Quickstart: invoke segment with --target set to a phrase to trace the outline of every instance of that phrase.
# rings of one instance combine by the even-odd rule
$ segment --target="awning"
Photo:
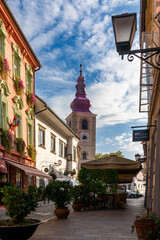
[[[36,168],[27,166],[21,163],[18,163],[9,159],[4,158],[5,162],[10,165],[18,168],[24,171],[26,174],[27,175],[37,176],[45,178],[52,179],[52,177],[45,173],[41,171]]]
[[[3,159],[1,157],[0,159],[0,173],[3,174],[7,174],[7,168],[5,163]]]
[[[138,173],[142,168],[141,163],[128,159],[121,157],[118,156],[114,154],[110,154],[110,155],[103,158],[98,159],[86,162],[81,165],[81,167],[83,167],[87,169],[117,169],[118,173],[119,181],[119,183],[128,183],[132,182],[133,177],[137,175]]]

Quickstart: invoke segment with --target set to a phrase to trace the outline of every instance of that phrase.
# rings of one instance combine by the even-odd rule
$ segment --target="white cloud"
[[[139,143],[141,142],[132,142],[132,134],[128,133],[129,134],[123,133],[122,135],[118,136],[115,137],[115,145],[121,149],[122,151],[131,152],[140,153],[138,154],[143,155],[143,149],[142,144]]]

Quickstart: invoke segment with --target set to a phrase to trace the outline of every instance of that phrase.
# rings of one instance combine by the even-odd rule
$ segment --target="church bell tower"
[[[96,143],[96,114],[94,114],[90,111],[91,103],[89,99],[87,99],[86,94],[87,96],[85,89],[86,88],[84,76],[83,78],[82,73],[82,63],[80,66],[80,75],[77,79],[76,89],[76,93],[75,95],[76,97],[72,102],[70,106],[72,110],[72,113],[66,118],[68,126],[79,136],[80,140],[79,144],[80,150],[80,162],[79,166],[81,169],[81,163],[87,162],[95,159]]]

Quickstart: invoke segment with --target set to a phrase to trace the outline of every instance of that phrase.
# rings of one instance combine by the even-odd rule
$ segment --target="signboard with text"
[[[133,142],[140,141],[149,141],[149,129],[145,130],[133,130]]]

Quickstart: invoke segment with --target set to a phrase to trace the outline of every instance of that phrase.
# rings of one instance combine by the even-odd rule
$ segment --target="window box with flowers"
[[[8,130],[4,130],[3,128],[1,137],[1,141],[2,147],[3,145],[6,149],[8,153],[11,153],[12,147],[13,138],[12,133]]]
[[[3,58],[4,57],[0,55],[0,71],[2,78],[6,79],[7,75],[7,74],[9,71],[9,67],[7,59]]]
[[[36,161],[36,151],[35,147],[31,144],[29,144],[27,148],[29,157],[34,161],[35,159]]]
[[[35,97],[34,93],[29,90],[28,89],[27,96],[27,101],[30,107],[33,108],[35,103]]]
[[[15,88],[18,95],[21,95],[23,91],[24,87],[23,81],[18,77],[20,76],[16,76],[14,81],[15,85]]]
[[[22,157],[24,154],[25,147],[26,145],[23,139],[21,138],[16,138],[15,142],[17,147],[17,151],[19,152]]]

